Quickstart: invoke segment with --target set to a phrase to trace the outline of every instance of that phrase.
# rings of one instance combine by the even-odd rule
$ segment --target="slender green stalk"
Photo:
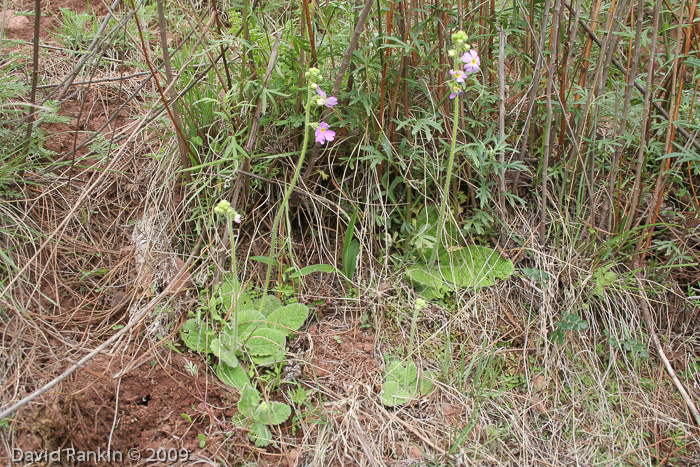
[[[229,214],[227,220],[230,239],[231,251],[231,268],[233,280],[233,286],[232,309],[234,316],[232,321],[234,329],[234,335],[237,335],[237,321],[239,290],[239,286],[237,274],[237,269],[235,249],[235,240],[233,230],[233,220]],[[229,321],[227,316],[227,321]]]
[[[456,149],[456,141],[459,119],[459,92],[454,96],[454,104],[453,125],[451,143],[450,154],[448,162],[448,169],[443,190],[443,195],[437,228],[435,249],[434,247],[428,266],[432,267],[435,262],[440,243],[442,241],[443,225],[445,221],[445,216],[449,195],[449,189],[452,178],[452,174],[454,162],[454,157]],[[455,54],[455,69],[457,68],[458,58],[458,54]]]
[[[305,157],[309,138],[309,133],[311,100],[311,88],[307,86],[307,101],[305,109],[305,115],[304,137],[298,164],[292,179],[286,190],[285,194],[273,224],[270,251],[267,270],[265,279],[260,307],[260,311],[262,312],[269,285],[273,259],[275,256],[277,237],[277,233],[280,221],[286,210],[289,199],[299,177]]]

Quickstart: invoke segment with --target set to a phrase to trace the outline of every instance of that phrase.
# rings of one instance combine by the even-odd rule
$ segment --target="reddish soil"
[[[231,421],[237,411],[238,391],[221,383],[201,356],[187,352],[187,359],[196,364],[199,372],[197,380],[187,372],[185,356],[163,348],[157,361],[147,355],[133,360],[136,364],[119,379],[113,377],[122,368],[117,358],[98,357],[66,381],[60,390],[53,390],[42,397],[43,404],[33,411],[20,413],[22,422],[16,432],[17,439],[10,448],[38,452],[72,448],[78,451],[112,450],[121,452],[124,457],[124,465],[154,465],[146,461],[148,457],[168,454],[192,461],[221,458],[233,465],[253,461],[260,465],[295,465],[298,454],[303,451],[302,440],[295,437],[291,419],[281,427],[283,437],[288,444],[298,444],[298,448],[281,450],[273,445],[264,451],[257,450],[249,441],[245,427],[236,427]],[[293,375],[294,369],[301,367],[302,374],[296,375],[306,381],[317,379],[325,391],[342,394],[351,385],[358,383],[371,385],[380,380],[380,366],[374,355],[374,333],[366,329],[347,329],[340,321],[315,325],[292,342],[291,349],[305,356],[297,362],[291,359],[286,373]],[[126,459],[129,450],[138,449],[141,460]],[[93,463],[68,462],[68,465],[97,465]],[[200,435],[205,435],[206,444],[200,448]],[[275,399],[282,400],[282,393],[270,394]],[[123,368],[130,367],[127,359]]]

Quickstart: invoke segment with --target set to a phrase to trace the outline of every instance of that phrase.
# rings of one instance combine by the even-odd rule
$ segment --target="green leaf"
[[[232,368],[237,368],[239,363],[234,351],[224,348],[220,343],[219,339],[213,339],[210,345],[211,352],[223,362],[227,365]]]
[[[192,350],[198,352],[209,352],[209,344],[215,335],[210,325],[205,322],[198,323],[196,319],[192,317],[192,319],[187,320],[180,330],[180,335],[184,343]]]
[[[256,310],[260,310],[260,304],[264,301],[263,305],[262,312],[264,316],[268,316],[276,309],[283,306],[283,303],[276,296],[272,295],[268,295],[264,300],[261,298],[257,300],[252,308]]]
[[[409,385],[413,385],[416,381],[418,373],[417,368],[414,362],[410,360],[404,361],[396,360],[392,360],[387,363],[386,374],[386,381],[395,381],[402,385],[408,386]]]
[[[265,424],[260,423],[256,423],[250,426],[250,430],[248,434],[249,439],[254,442],[256,446],[261,447],[266,447],[272,443],[272,434],[270,428]]]
[[[225,313],[232,309],[233,299],[236,291],[238,291],[238,296],[237,305],[239,308],[249,300],[246,294],[242,293],[243,288],[239,281],[230,275],[224,277],[221,283],[215,286],[211,297],[209,301],[209,306],[210,310],[220,309],[224,313]]]
[[[247,385],[251,384],[250,380],[244,368],[240,365],[234,368],[230,367],[221,361],[216,370],[217,375],[224,383],[230,386],[235,387],[240,389]]]
[[[335,273],[339,272],[335,266],[327,264],[318,264],[316,265],[312,265],[302,268],[298,271],[291,274],[290,273],[290,277],[293,278],[303,277],[313,273],[319,272],[328,273]]]
[[[296,331],[302,326],[308,317],[309,313],[309,309],[305,304],[295,303],[277,309],[268,317],[270,328],[275,329],[283,334],[287,336]]]
[[[450,290],[447,284],[436,270],[427,268],[427,266],[417,266],[406,271],[405,276],[408,281],[411,285],[423,298],[427,300],[443,298]]]
[[[270,425],[276,425],[284,422],[291,416],[291,407],[288,405],[280,402],[272,401],[269,404],[262,401],[255,411],[253,418],[257,422]]]
[[[251,260],[257,261],[268,265],[276,266],[275,267],[279,265],[279,264],[277,260],[273,258],[272,260],[267,256],[252,256],[248,258]]]
[[[246,343],[246,349],[251,356],[266,356],[278,354],[280,351],[284,352],[286,340],[284,335],[276,330],[267,328],[262,328],[254,331]]]
[[[250,356],[251,361],[255,364],[259,366],[271,366],[275,364],[283,362],[285,359],[285,351],[280,350],[271,355],[255,356]]]
[[[515,269],[513,263],[509,260],[504,258],[494,249],[477,245],[448,249],[440,255],[440,270],[446,279],[462,287],[484,287],[494,285],[496,279],[504,279],[511,275]]]
[[[435,389],[435,385],[433,382],[437,377],[437,373],[434,371],[427,371],[422,374],[420,378],[419,391],[422,396],[425,396],[429,394]]]
[[[246,309],[239,311],[236,315],[238,326],[237,334],[238,342],[242,345],[250,338],[250,336],[255,330],[268,327],[266,317],[256,309]]]
[[[260,404],[261,397],[258,391],[249,384],[245,384],[242,389],[240,398],[237,404],[237,407],[240,413],[246,415],[253,415],[255,411]]]
[[[222,328],[219,334],[218,340],[220,346],[227,350],[232,350],[234,351],[238,349],[238,341],[235,328],[230,322]]]
[[[390,407],[404,404],[408,402],[412,399],[412,395],[396,381],[387,381],[384,385],[380,396],[383,404]]]

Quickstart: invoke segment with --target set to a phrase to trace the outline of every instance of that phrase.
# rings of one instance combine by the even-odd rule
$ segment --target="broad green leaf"
[[[279,354],[280,350],[284,352],[286,340],[284,335],[276,330],[267,328],[262,328],[254,331],[246,342],[245,346],[248,353],[252,356],[262,356]]]
[[[249,295],[244,291],[243,287],[238,280],[227,274],[223,279],[221,283],[215,286],[209,301],[209,307],[211,311],[215,311],[217,308],[222,311],[222,314],[226,314],[230,310],[232,310],[232,306],[234,295],[235,295],[234,290],[238,291],[238,298],[236,304],[238,309],[250,303]]]
[[[228,366],[235,369],[238,365],[238,360],[236,356],[234,351],[224,348],[220,343],[219,339],[214,339],[210,344],[210,348],[212,353]]]
[[[410,360],[405,361],[393,360],[387,363],[386,376],[387,381],[396,381],[402,385],[412,385],[416,382],[417,376],[417,368],[414,362]]]
[[[184,343],[192,350],[198,352],[209,352],[209,344],[214,338],[214,333],[210,325],[205,322],[197,323],[197,319],[193,318],[185,322],[180,331],[180,335]]]
[[[295,303],[276,309],[268,318],[270,324],[270,328],[276,329],[278,331],[287,336],[296,331],[302,326],[308,317],[309,313],[309,309],[305,304]]]
[[[268,327],[266,317],[256,309],[245,309],[238,312],[236,316],[238,327],[237,333],[238,341],[241,345],[247,341],[252,333],[257,329]]]
[[[285,351],[280,349],[271,355],[253,356],[251,354],[250,358],[253,363],[259,366],[270,366],[284,361],[286,356]]]
[[[251,384],[250,380],[244,368],[240,365],[234,368],[230,367],[221,361],[216,370],[218,377],[226,384],[240,389],[247,385]]]
[[[423,396],[430,394],[435,388],[435,384],[433,382],[437,377],[437,373],[434,371],[426,371],[421,375],[420,380],[420,386],[419,384],[420,394]]]
[[[270,428],[265,424],[260,423],[256,423],[251,425],[250,430],[248,434],[249,439],[254,442],[256,446],[261,447],[265,447],[272,443],[272,434]]]
[[[224,349],[231,350],[237,350],[239,346],[235,328],[230,322],[224,326],[221,330],[218,337],[219,343]]]
[[[286,404],[280,402],[272,401],[269,404],[263,401],[256,409],[254,415],[254,420],[260,423],[271,425],[275,425],[280,424],[287,420],[291,414],[291,407]]]
[[[514,272],[514,264],[509,260],[504,258],[494,249],[477,245],[448,249],[439,256],[440,271],[446,279],[462,287],[484,287],[494,285],[496,279],[505,279]]]
[[[384,386],[380,397],[384,405],[391,407],[404,404],[408,402],[412,399],[412,395],[404,388],[395,381],[387,381]]]
[[[256,310],[260,310],[261,301],[263,303],[262,313],[265,315],[263,316],[268,316],[276,309],[283,306],[283,304],[276,296],[272,295],[268,295],[264,300],[261,298],[257,300],[252,308]]]
[[[427,266],[417,266],[410,269],[405,273],[405,277],[414,289],[426,300],[437,299],[442,298],[451,290],[446,282],[442,279],[437,271],[428,269]]]
[[[259,406],[261,398],[259,392],[249,384],[242,387],[241,395],[237,405],[239,412],[245,415],[254,415],[255,410]]]

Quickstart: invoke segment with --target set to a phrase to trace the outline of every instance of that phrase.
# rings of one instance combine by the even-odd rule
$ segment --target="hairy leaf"
[[[251,384],[250,380],[244,368],[240,364],[234,368],[230,367],[221,361],[216,370],[217,372],[217,376],[226,384],[240,389],[247,385]]]
[[[304,323],[308,317],[309,313],[309,309],[305,304],[295,303],[276,309],[273,313],[269,315],[268,319],[270,323],[270,327],[280,332],[286,336],[299,329]]]
[[[215,335],[210,325],[205,322],[198,323],[196,319],[192,317],[192,319],[187,320],[180,330],[180,335],[184,343],[192,350],[198,352],[209,352],[209,345]]]
[[[288,405],[280,402],[272,401],[269,404],[262,401],[255,411],[254,416],[254,420],[260,423],[271,425],[275,425],[280,424],[287,420],[291,414],[291,407]]]

